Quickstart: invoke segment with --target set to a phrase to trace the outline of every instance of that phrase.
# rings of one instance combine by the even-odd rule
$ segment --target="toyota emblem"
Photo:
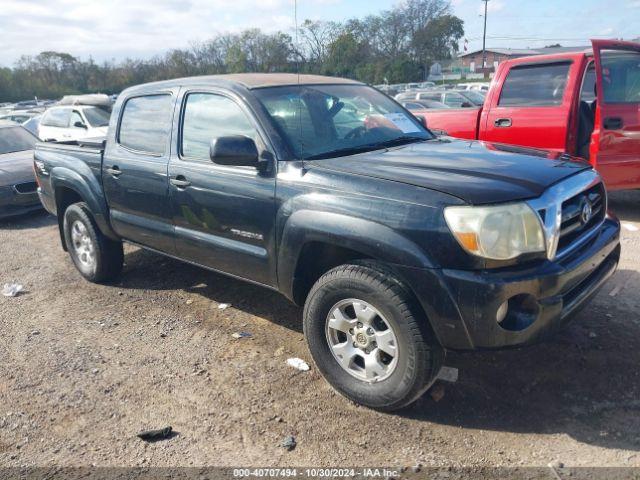
[[[586,224],[591,220],[593,213],[592,205],[590,201],[586,198],[585,199],[582,206],[581,213],[581,220],[583,224]]]

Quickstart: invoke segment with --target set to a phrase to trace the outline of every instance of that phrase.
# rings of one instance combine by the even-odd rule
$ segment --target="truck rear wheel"
[[[98,228],[86,204],[81,202],[70,205],[65,211],[63,227],[66,245],[72,260],[78,270],[87,280],[97,283],[106,282],[113,279],[121,272],[124,259],[122,243],[114,241],[106,237]]]
[[[342,265],[329,271],[318,280],[309,293],[304,308],[304,331],[314,362],[330,384],[345,396],[358,403],[376,409],[390,411],[404,407],[419,398],[434,382],[444,359],[444,351],[436,340],[421,309],[411,293],[397,278],[391,269],[377,262],[365,262],[358,264]]]

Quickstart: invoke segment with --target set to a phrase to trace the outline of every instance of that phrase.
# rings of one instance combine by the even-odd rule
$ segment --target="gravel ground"
[[[612,195],[611,206],[623,221],[623,258],[618,271],[588,308],[565,330],[545,344],[510,351],[448,355],[447,365],[459,368],[459,382],[436,387],[445,395],[436,402],[429,393],[409,409],[391,415],[360,408],[334,392],[314,368],[304,373],[287,366],[286,359],[295,355],[311,362],[301,331],[301,311],[276,293],[218,275],[132,247],[126,248],[126,267],[119,283],[105,287],[84,282],[60,247],[55,219],[43,214],[0,223],[0,284],[19,281],[26,289],[19,297],[0,299],[0,466],[232,466],[236,465],[315,466],[544,466],[557,461],[569,466],[640,466],[640,230],[640,191]],[[138,431],[171,425],[177,434],[168,440],[148,444],[135,437]],[[287,435],[295,436],[298,446],[290,452],[280,446]],[[233,338],[235,332],[251,332],[251,338]]]

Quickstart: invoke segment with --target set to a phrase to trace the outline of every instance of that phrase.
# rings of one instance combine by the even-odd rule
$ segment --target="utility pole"
[[[484,12],[484,26],[483,39],[482,60],[482,69],[486,68],[486,37],[487,21],[488,1],[490,0],[480,0],[485,3]]]

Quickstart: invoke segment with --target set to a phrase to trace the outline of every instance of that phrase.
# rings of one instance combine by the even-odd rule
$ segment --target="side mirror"
[[[473,105],[469,102],[463,102],[461,106],[463,108],[471,108]]]
[[[73,126],[76,128],[80,128],[87,129],[89,128],[84,123],[80,121],[76,121]]]
[[[215,163],[220,165],[237,166],[246,166],[257,167],[259,163],[259,154],[254,140],[248,137],[240,135],[219,137],[212,140],[210,146],[210,159]]]

